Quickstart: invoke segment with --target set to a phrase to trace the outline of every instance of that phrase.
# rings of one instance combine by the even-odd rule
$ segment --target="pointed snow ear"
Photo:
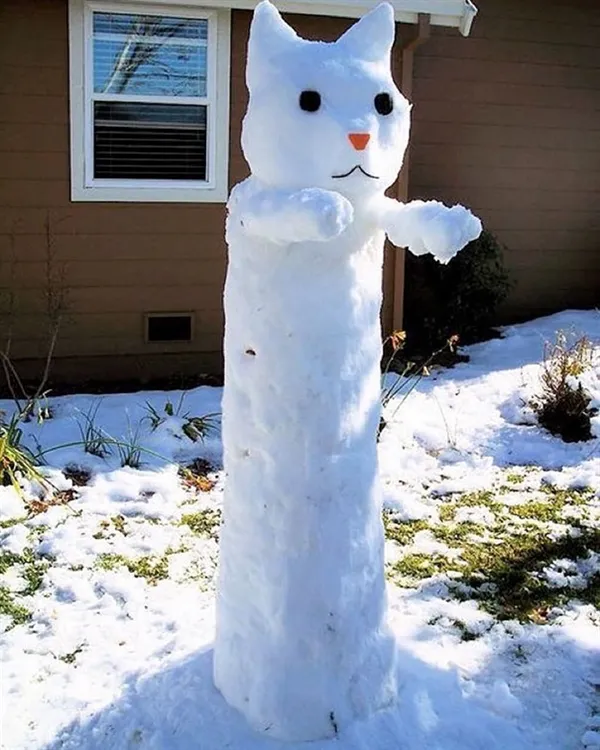
[[[370,62],[374,62],[388,60],[395,39],[395,29],[394,12],[390,4],[383,2],[353,25],[337,42],[342,45],[356,58]]]
[[[283,52],[298,43],[299,38],[295,32],[282,18],[276,7],[268,0],[263,0],[255,8],[251,25],[248,45],[247,68],[246,72],[248,87],[258,84],[262,76],[268,71],[270,62]]]

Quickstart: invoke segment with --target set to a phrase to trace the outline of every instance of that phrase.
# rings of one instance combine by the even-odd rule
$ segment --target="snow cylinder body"
[[[265,735],[289,741],[324,739],[395,701],[395,644],[386,622],[383,531],[376,440],[380,415],[381,304],[383,249],[386,233],[395,244],[447,261],[481,230],[480,222],[461,206],[448,208],[436,202],[402,204],[383,196],[398,175],[408,140],[410,106],[394,85],[389,69],[395,29],[392,8],[384,3],[331,44],[301,40],[267,0],[256,8],[249,39],[247,78],[250,97],[241,141],[252,175],[233,189],[228,205],[227,238],[229,257],[225,294],[225,384],[223,402],[223,438],[226,481],[221,541],[214,665],[215,683],[225,698]]]

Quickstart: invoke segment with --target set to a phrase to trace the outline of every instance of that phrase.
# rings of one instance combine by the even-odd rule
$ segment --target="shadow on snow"
[[[396,707],[373,716],[368,722],[358,722],[332,740],[309,743],[282,743],[251,731],[242,717],[225,703],[212,683],[212,651],[207,647],[158,673],[142,679],[132,675],[116,701],[85,721],[76,721],[61,730],[45,750],[280,750],[426,750],[539,750],[561,750],[578,747],[590,712],[585,695],[574,696],[572,682],[556,680],[556,675],[542,673],[535,667],[529,671],[538,684],[532,693],[543,696],[544,711],[536,710],[537,718],[527,715],[522,727],[519,718],[521,713],[492,699],[496,670],[476,676],[480,690],[476,694],[466,688],[456,669],[440,669],[417,658],[399,645],[400,698]],[[561,718],[557,725],[547,711],[560,712]],[[510,638],[504,649],[515,647]],[[526,685],[522,690],[524,695],[532,691]],[[567,647],[581,650],[571,642]]]

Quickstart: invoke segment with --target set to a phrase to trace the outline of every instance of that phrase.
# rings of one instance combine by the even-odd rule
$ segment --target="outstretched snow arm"
[[[482,228],[481,221],[462,205],[456,205],[450,208],[437,201],[424,201],[417,200],[404,204],[392,199],[384,198],[380,205],[380,223],[392,243],[399,247],[407,247],[415,255],[431,254],[441,263],[447,263],[469,242],[475,239],[480,235]]]
[[[283,244],[308,241],[327,241],[339,235],[353,221],[353,208],[350,202],[337,192],[316,188],[308,188],[296,190],[277,189],[263,186],[251,176],[244,182],[235,187],[228,202],[229,221],[238,222],[247,234]]]

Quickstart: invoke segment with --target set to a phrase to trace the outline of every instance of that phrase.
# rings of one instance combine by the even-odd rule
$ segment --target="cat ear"
[[[282,53],[298,43],[300,39],[295,32],[282,18],[276,7],[268,0],[262,0],[255,8],[251,25],[248,45],[247,64],[247,79],[249,87],[258,82],[268,69],[270,63]]]
[[[395,29],[394,12],[390,4],[383,2],[362,18],[340,37],[338,43],[354,56],[359,59],[371,62],[388,61],[395,37]]]

